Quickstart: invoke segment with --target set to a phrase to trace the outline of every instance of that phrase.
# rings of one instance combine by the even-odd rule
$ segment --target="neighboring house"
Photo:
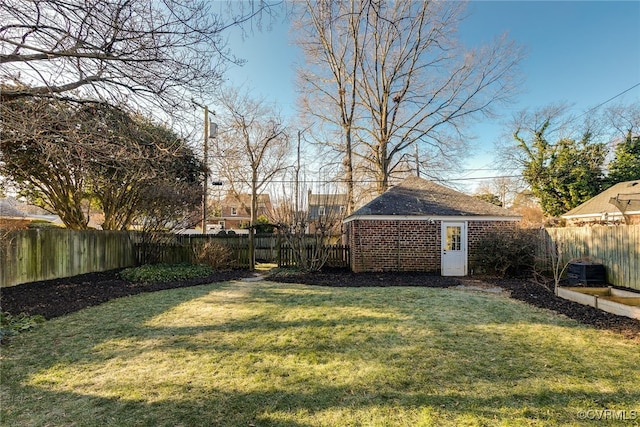
[[[567,220],[567,224],[575,226],[601,224],[607,225],[622,224],[640,224],[640,180],[636,180],[618,183],[561,216],[563,218]]]
[[[221,202],[214,216],[208,219],[208,230],[237,230],[247,228],[250,223],[251,217],[251,194],[245,194],[235,195],[229,192]],[[262,215],[268,216],[272,209],[272,205],[268,194],[262,194],[258,196],[257,218]]]
[[[308,215],[309,223],[307,232],[313,234],[321,226],[330,228],[331,234],[341,235],[341,228],[342,220],[345,215],[347,203],[347,194],[313,194],[309,189],[308,196]]]
[[[483,237],[500,228],[515,228],[521,217],[508,210],[418,177],[410,177],[376,198],[345,219],[347,240],[350,247],[351,267],[354,272],[381,271],[414,271],[437,272],[447,276],[465,276],[470,272],[469,261],[477,252],[477,245]]]
[[[61,226],[62,223],[57,215],[53,215],[41,208],[19,201],[11,197],[0,199],[0,228],[11,229],[26,229],[34,221],[47,221]]]

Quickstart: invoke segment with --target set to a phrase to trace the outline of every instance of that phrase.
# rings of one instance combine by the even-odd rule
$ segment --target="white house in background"
[[[604,191],[564,214],[561,217],[567,220],[568,225],[575,225],[573,226],[602,224],[606,225],[621,224],[640,224],[640,180],[621,182]]]

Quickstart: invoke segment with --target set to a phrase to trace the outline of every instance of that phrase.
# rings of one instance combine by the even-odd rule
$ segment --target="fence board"
[[[606,267],[608,283],[619,286],[640,289],[640,225],[619,225],[617,226],[604,226],[582,227],[550,228],[541,230],[541,246],[539,250],[546,266],[551,267],[550,253],[552,242],[556,244],[561,253],[561,260],[562,266],[573,259],[585,259],[602,264]]]

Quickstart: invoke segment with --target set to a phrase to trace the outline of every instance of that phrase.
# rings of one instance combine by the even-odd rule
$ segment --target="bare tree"
[[[273,179],[287,169],[290,161],[290,143],[285,124],[279,114],[262,100],[257,100],[237,89],[226,89],[220,94],[218,102],[222,109],[219,113],[221,124],[216,138],[213,159],[220,175],[230,183],[232,192],[240,199],[240,194],[247,191],[251,194],[250,221],[250,260],[254,259],[253,228],[256,224],[259,197]]]
[[[281,197],[277,202],[272,204],[272,210],[269,214],[272,222],[277,226],[279,235],[283,236],[290,250],[296,266],[305,271],[319,271],[327,262],[330,256],[331,244],[340,228],[345,215],[346,209],[340,209],[340,206],[346,208],[346,201],[344,195],[339,195],[335,186],[332,191],[319,195],[312,196],[310,191],[301,195],[296,193],[296,189],[312,187],[311,183],[302,180],[294,182],[293,189],[283,185],[279,193]],[[322,201],[322,210],[318,204],[314,207],[311,202],[312,197]]]
[[[348,213],[354,210],[354,162],[357,95],[356,82],[359,76],[360,45],[358,41],[365,6],[356,2],[336,2],[329,0],[307,1],[296,26],[300,35],[298,42],[305,55],[307,68],[298,70],[302,88],[302,101],[304,112],[316,118],[320,119],[320,123],[328,123],[337,127],[336,141],[325,140],[325,144],[343,154],[344,180],[347,189]]]
[[[5,101],[27,96],[63,97],[76,99],[97,98],[116,102],[137,100],[139,107],[148,109],[150,104],[165,107],[165,111],[179,111],[179,107],[188,96],[187,92],[203,94],[215,85],[228,62],[240,62],[227,49],[223,32],[231,26],[241,24],[264,15],[274,16],[275,10],[274,3],[267,0],[253,0],[246,2],[211,2],[204,0],[167,0],[159,1],[137,0],[28,0],[3,0],[0,4],[0,72],[1,100]]]
[[[481,183],[476,190],[476,194],[491,194],[496,196],[500,202],[502,206],[507,208],[513,205],[515,199],[520,192],[525,188],[526,184],[520,179],[513,177],[496,177],[489,180],[486,180]]]
[[[525,109],[517,112],[513,115],[501,142],[498,147],[500,162],[503,166],[514,168],[519,171],[529,159],[526,151],[518,149],[518,143],[514,136],[516,132],[521,138],[530,139],[535,139],[544,127],[545,136],[550,139],[576,138],[587,132],[592,132],[594,130],[583,127],[576,131],[579,127],[574,124],[576,118],[568,114],[570,106],[564,102],[533,109]]]
[[[307,89],[317,91],[334,101],[331,107],[337,112],[344,108],[344,100],[339,97],[341,79],[353,83],[356,109],[351,117],[358,122],[350,124],[359,144],[356,153],[367,177],[375,182],[378,194],[387,189],[390,177],[404,167],[416,144],[421,146],[420,152],[423,156],[453,158],[464,144],[464,125],[471,119],[491,114],[494,106],[509,99],[517,85],[518,65],[523,56],[522,50],[503,36],[490,45],[469,51],[456,43],[455,32],[464,15],[464,2],[380,2],[369,0],[350,0],[340,13],[315,14],[324,21],[316,26],[326,32],[333,28],[340,39],[331,44],[316,43],[315,50],[322,48],[331,52],[324,57],[338,57],[341,64],[356,65],[355,70],[349,67],[345,77],[335,74]],[[312,45],[314,34],[309,34],[300,43]],[[336,67],[328,61],[332,70]]]
[[[604,115],[606,122],[613,131],[611,132],[612,138],[612,142],[618,142],[625,139],[628,135],[635,136],[640,135],[640,102],[637,102],[629,104],[619,104],[610,106],[604,110]]]

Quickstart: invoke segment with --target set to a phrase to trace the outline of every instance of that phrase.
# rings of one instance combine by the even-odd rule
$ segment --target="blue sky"
[[[516,99],[515,103],[501,110],[497,118],[472,128],[476,137],[472,143],[471,155],[464,165],[465,169],[491,169],[494,165],[494,143],[506,129],[504,125],[513,113],[526,108],[533,109],[560,102],[567,102],[577,116],[640,83],[640,1],[470,1],[468,8],[469,16],[460,28],[460,40],[469,45],[475,45],[488,41],[505,32],[518,43],[526,47],[528,55],[522,65],[525,79],[521,94]],[[270,32],[257,32],[243,40],[238,34],[231,34],[229,46],[235,54],[248,62],[244,66],[231,68],[227,76],[229,84],[244,85],[280,107],[285,115],[294,115],[295,101],[295,65],[297,52],[291,41],[287,22],[277,25]],[[610,103],[625,103],[640,102],[640,85]],[[488,170],[468,170],[458,175],[459,179],[501,175],[500,172]],[[471,192],[478,180],[459,181]]]

